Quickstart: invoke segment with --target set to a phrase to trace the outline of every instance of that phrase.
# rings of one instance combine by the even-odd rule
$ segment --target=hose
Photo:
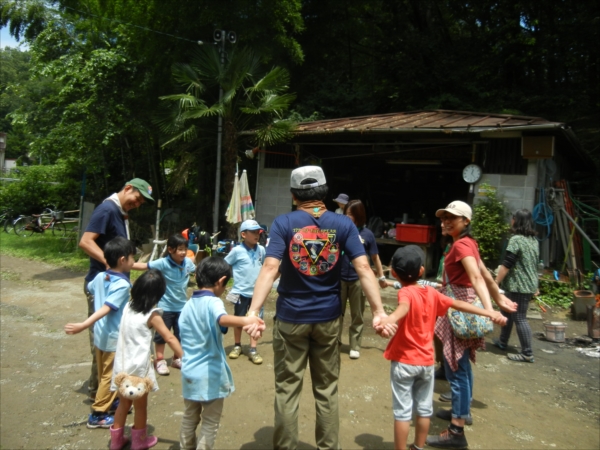
[[[546,202],[545,190],[542,187],[540,190],[540,202],[534,207],[532,212],[532,216],[536,224],[543,226],[547,228],[547,232],[545,237],[541,239],[537,237],[538,241],[543,241],[549,238],[551,233],[551,225],[554,220],[554,216],[552,210],[548,206]]]

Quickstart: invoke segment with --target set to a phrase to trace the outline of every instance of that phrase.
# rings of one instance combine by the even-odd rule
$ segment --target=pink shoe
[[[112,425],[110,428],[111,439],[110,442],[110,450],[120,450],[127,445],[130,439],[124,436],[124,432],[125,428],[123,427],[116,430]]]
[[[171,364],[171,367],[181,370],[182,366],[182,359],[174,357]]]
[[[158,438],[154,436],[147,436],[147,427],[143,429],[131,429],[132,441],[130,449],[133,450],[144,450],[154,446],[158,443]]]

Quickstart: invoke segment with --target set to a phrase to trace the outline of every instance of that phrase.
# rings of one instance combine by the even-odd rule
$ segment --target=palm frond
[[[192,124],[190,126],[184,129],[180,132],[172,136],[160,146],[167,147],[170,145],[180,141],[189,142],[195,139],[198,135],[198,131],[196,125]]]
[[[186,110],[192,108],[196,108],[205,104],[202,100],[195,96],[190,94],[175,94],[171,95],[163,96],[159,97],[160,100],[165,100],[169,101],[178,102],[179,106],[182,110]]]
[[[186,88],[186,92],[191,92],[197,96],[204,92],[205,86],[195,70],[188,64],[177,63],[172,65],[172,73],[173,77],[177,83]]]
[[[263,147],[273,145],[284,142],[290,138],[291,138],[293,132],[297,125],[296,122],[288,120],[281,120],[266,124],[256,129],[255,138],[258,145]]]
[[[284,94],[282,95],[272,94],[261,96],[259,104],[248,104],[240,108],[241,111],[247,114],[254,114],[269,113],[277,115],[275,116],[281,118],[283,113],[287,110],[296,97],[296,94]]]
[[[203,104],[195,108],[186,110],[181,112],[182,119],[187,120],[199,119],[213,116],[217,116],[222,114],[223,109],[222,105],[216,104],[209,107]]]
[[[253,93],[261,92],[267,94],[281,93],[287,90],[289,86],[290,78],[289,72],[285,69],[280,67],[275,67],[253,85],[247,89],[248,92]]]

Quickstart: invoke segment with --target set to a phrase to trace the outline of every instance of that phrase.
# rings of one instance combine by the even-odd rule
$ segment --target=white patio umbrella
[[[251,197],[249,189],[247,174],[246,170],[243,170],[243,172],[239,182],[239,186],[241,205],[241,215],[243,221],[251,219],[255,219],[255,211]]]
[[[240,190],[237,171],[235,177],[233,190],[231,200],[226,212],[226,219],[228,223],[236,224],[242,222],[242,218],[240,204]]]

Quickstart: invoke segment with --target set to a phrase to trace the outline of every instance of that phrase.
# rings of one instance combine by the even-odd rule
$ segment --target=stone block
[[[525,195],[525,188],[511,188],[503,187],[498,190],[498,197],[509,200],[518,199],[522,200]]]
[[[526,176],[520,175],[500,175],[500,186],[505,187],[525,187],[525,180]]]

